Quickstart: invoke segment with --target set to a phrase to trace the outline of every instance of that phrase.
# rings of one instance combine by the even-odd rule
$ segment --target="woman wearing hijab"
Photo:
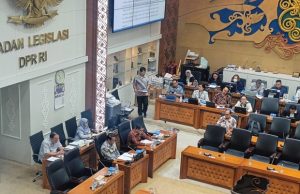
[[[79,127],[78,127],[75,138],[76,140],[83,139],[88,139],[92,137],[91,131],[88,125],[88,119],[84,118],[81,118],[80,121]]]
[[[183,81],[184,85],[192,85],[195,79],[191,71],[192,70],[187,70],[186,69],[185,74]]]

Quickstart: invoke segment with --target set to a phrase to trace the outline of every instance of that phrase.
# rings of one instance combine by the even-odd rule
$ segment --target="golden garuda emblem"
[[[63,0],[17,0],[16,5],[20,8],[24,9],[27,13],[27,15],[23,16],[9,16],[8,18],[8,22],[11,23],[20,24],[24,24],[30,27],[37,27],[43,25],[45,21],[46,21],[54,17],[58,14],[57,10],[50,11],[46,8],[50,7],[54,7],[60,4]]]

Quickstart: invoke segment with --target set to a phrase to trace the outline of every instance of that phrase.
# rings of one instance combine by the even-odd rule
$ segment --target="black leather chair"
[[[295,132],[292,138],[300,140],[300,124],[298,124],[295,130]]]
[[[82,111],[81,114],[81,118],[84,118],[88,119],[88,123],[89,127],[93,129],[95,128],[94,125],[94,121],[91,110],[89,108],[88,110]]]
[[[215,125],[207,125],[207,128],[202,139],[200,139],[198,143],[198,147],[214,151],[220,151],[220,146],[223,144],[224,140],[224,136],[226,132],[226,129],[223,127]]]
[[[80,153],[79,148],[76,148],[65,152],[64,157],[64,163],[66,170],[68,174],[72,180],[79,183],[85,180],[90,177],[93,173],[93,170],[90,168],[85,167],[83,162],[81,158],[80,157]]]
[[[250,157],[255,160],[261,161],[267,163],[271,163],[274,161],[276,154],[278,139],[278,137],[274,135],[264,133],[260,133],[257,140],[255,147],[252,147],[246,150],[245,154],[245,158],[250,158]]]
[[[144,128],[144,132],[147,133],[147,129],[144,123],[143,116],[139,116],[133,119],[132,120],[132,125],[133,127],[137,125],[142,126],[140,127]]]
[[[120,150],[126,152],[130,150],[130,148],[128,146],[128,134],[129,134],[131,130],[130,121],[126,121],[122,122],[122,123],[118,125],[118,130],[120,141]]]
[[[65,122],[66,130],[69,138],[74,139],[77,131],[77,126],[78,128],[77,124],[76,117],[72,117],[72,118],[66,121]]]
[[[112,166],[112,162],[114,161],[110,160],[106,160],[103,156],[101,152],[101,148],[102,144],[106,141],[107,136],[106,133],[103,133],[99,135],[95,138],[95,144],[97,152],[99,156],[100,162],[99,160],[98,166],[98,170],[100,170],[105,167],[109,167]]]
[[[289,111],[289,107],[292,105],[295,105],[297,109],[297,112],[300,112],[300,104],[292,103],[286,103],[284,110],[285,111]]]
[[[41,131],[29,137],[31,146],[32,148],[33,155],[32,156],[34,162],[40,165],[43,164],[41,163],[43,162],[38,159],[39,153],[40,148],[42,143],[44,139],[43,132]],[[40,169],[36,174],[32,181],[35,182],[37,179],[38,178],[42,176],[42,172]]]
[[[60,139],[60,141],[64,148],[66,145],[66,143],[67,139],[64,132],[63,125],[62,123],[59,124],[51,128],[51,132],[54,132],[58,134]]]
[[[269,182],[269,180],[265,178],[252,175],[248,174],[244,174],[240,180],[238,180],[238,181],[231,192],[233,194],[264,194],[267,190]]]
[[[271,127],[270,128],[269,133],[278,136],[280,138],[285,138],[289,133],[291,120],[289,119],[284,118],[280,117],[274,117],[272,121]]]
[[[263,132],[265,130],[267,122],[267,116],[262,114],[260,114],[250,113],[248,121],[248,130],[252,121],[256,121],[259,122],[261,129],[258,133]],[[255,134],[252,135],[259,135],[255,133]]]
[[[247,96],[246,95],[247,99],[251,105],[252,107],[254,113],[256,109],[255,110],[256,102],[256,97],[252,96]]]
[[[277,157],[276,158],[276,164],[279,165],[290,168],[297,169],[299,170],[300,168],[299,163],[300,165],[300,140],[289,138],[288,137],[285,141],[283,149],[281,153],[278,153]]]
[[[223,143],[221,147],[221,151],[226,151],[226,153],[240,157],[244,157],[244,155],[245,151],[249,148],[251,144],[251,140],[252,136],[251,132],[244,129],[234,128],[232,134],[230,141],[228,142]]]
[[[50,194],[65,194],[79,184],[72,182],[64,166],[64,162],[60,159],[57,160],[49,163],[46,168],[47,175],[50,187],[51,187],[51,191]]]
[[[263,98],[262,101],[260,113],[263,114],[270,115],[272,113],[276,114],[277,116],[279,112],[279,99],[277,98]]]

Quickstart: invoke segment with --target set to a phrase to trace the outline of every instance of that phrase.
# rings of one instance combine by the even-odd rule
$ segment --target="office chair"
[[[242,78],[240,78],[240,81],[243,85],[245,89],[246,87],[246,79]]]
[[[94,121],[92,113],[90,109],[86,110],[81,112],[81,118],[85,118],[88,119],[88,124],[90,128],[94,129]]]
[[[249,148],[251,144],[251,140],[252,136],[251,132],[243,129],[235,128],[234,127],[231,138],[229,142],[226,142],[221,145],[221,152],[226,151],[226,153],[240,157],[244,157],[244,152]]]
[[[286,103],[284,110],[285,111],[289,111],[289,109],[291,105],[295,105],[297,109],[297,112],[300,112],[300,104],[292,103]]]
[[[218,151],[220,150],[219,146],[223,144],[224,140],[224,136],[226,132],[226,128],[220,126],[214,125],[207,125],[207,128],[204,134],[204,137],[200,139],[198,143],[198,147],[214,151]]]
[[[252,159],[267,163],[271,163],[274,161],[276,154],[278,139],[278,137],[274,135],[264,133],[260,133],[257,140],[255,147],[248,148],[245,153],[245,158],[249,158],[251,157]]]
[[[66,137],[64,132],[63,125],[62,123],[59,124],[51,128],[51,132],[54,132],[58,134],[60,139],[60,141],[63,147],[67,146],[66,145],[66,141],[68,140]]]
[[[80,157],[80,153],[79,148],[76,148],[65,152],[64,155],[64,165],[68,174],[73,181],[80,183],[87,179],[88,178],[93,175],[93,171],[91,168],[85,167],[83,162],[81,158]]]
[[[38,159],[39,153],[39,151],[42,143],[44,139],[43,132],[41,131],[37,133],[32,135],[29,137],[32,150],[33,154],[32,157],[34,162],[37,164],[41,165],[42,163],[43,162]],[[36,176],[34,177],[32,181],[35,182],[37,179],[38,178],[42,176],[42,172],[40,169],[37,173],[36,171]]]
[[[126,152],[130,150],[130,148],[128,146],[128,134],[129,134],[131,130],[130,121],[126,121],[122,122],[122,123],[118,125],[118,130],[120,141],[120,150]]]
[[[71,119],[65,121],[66,130],[69,138],[72,139],[74,139],[77,131],[78,126],[77,125],[76,117],[72,117]]]
[[[142,127],[143,129],[144,127],[144,132],[147,133],[147,129],[144,123],[143,116],[139,116],[137,117],[133,119],[132,119],[131,123],[132,121],[132,126],[134,126],[138,125]]]
[[[53,162],[49,163],[46,168],[47,175],[50,187],[51,187],[51,191],[50,194],[62,194],[66,193],[78,185],[77,183],[71,182],[71,180],[64,166],[64,162],[60,159],[58,159]]]
[[[269,180],[265,178],[256,176],[255,175],[245,174],[245,176],[244,174],[240,180],[238,180],[238,181],[231,191],[231,194],[264,194],[267,190],[269,182]]]
[[[290,119],[279,117],[274,117],[272,121],[272,123],[269,132],[270,134],[278,136],[279,138],[283,138],[284,139],[289,133],[291,121]]]
[[[253,110],[254,113],[256,109],[256,97],[252,96],[247,96],[246,95],[247,99],[251,105]]]
[[[281,153],[278,153],[276,157],[275,164],[280,165],[286,167],[295,169],[300,170],[300,165],[299,167],[300,161],[300,140],[296,139],[287,138],[285,141],[284,146]]]
[[[261,107],[260,113],[263,114],[270,115],[272,113],[276,114],[277,116],[279,112],[279,99],[277,98],[263,98],[262,102]]]
[[[295,133],[293,137],[292,138],[300,140],[300,124],[298,124],[295,130]]]
[[[100,170],[105,167],[111,167],[113,162],[112,160],[106,160],[103,156],[101,152],[101,148],[102,144],[106,141],[107,137],[106,133],[103,133],[99,135],[95,138],[95,146],[99,157],[98,170]]]
[[[267,123],[267,116],[262,114],[260,114],[250,113],[248,123],[248,130],[250,126],[252,121],[257,121],[260,125],[260,131],[255,132],[251,131],[253,135],[254,135],[258,136],[257,135],[265,130]]]

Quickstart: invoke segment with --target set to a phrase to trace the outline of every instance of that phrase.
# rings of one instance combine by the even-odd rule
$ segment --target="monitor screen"
[[[113,19],[112,26],[113,32],[115,32],[147,24],[158,21],[164,19],[165,13],[165,0],[113,0]]]

